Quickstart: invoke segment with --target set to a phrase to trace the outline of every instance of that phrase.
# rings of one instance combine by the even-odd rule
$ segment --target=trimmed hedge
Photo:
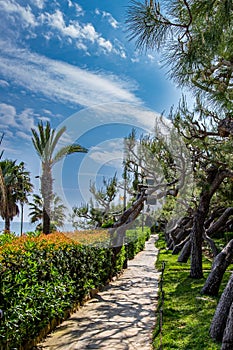
[[[126,233],[130,236],[127,251],[124,246],[114,258],[112,248],[107,247],[84,245],[77,243],[61,233],[50,234],[37,237],[19,237],[0,239],[0,274],[0,309],[4,311],[3,317],[0,321],[0,349],[25,349],[26,345],[36,338],[45,327],[55,319],[64,319],[67,310],[71,310],[77,304],[83,302],[92,289],[96,289],[106,284],[106,282],[123,269],[127,253],[129,258],[134,257],[133,252],[137,252],[140,246],[143,250],[142,237],[148,238],[148,232],[137,234],[134,230],[135,239],[131,240],[133,233]]]
[[[146,240],[148,240],[150,236],[150,230],[149,228],[145,228],[143,231],[141,228],[137,228],[139,229],[129,230],[126,233],[126,237],[125,241],[127,249],[127,255],[128,259],[133,259],[135,255],[139,252],[144,249]]]

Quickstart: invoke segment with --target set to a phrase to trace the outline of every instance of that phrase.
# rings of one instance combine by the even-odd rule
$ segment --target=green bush
[[[29,236],[16,237],[11,235],[2,236],[0,242],[0,308],[5,314],[1,321],[0,336],[0,349],[19,349],[24,344],[37,337],[40,332],[55,318],[63,319],[66,310],[71,309],[77,302],[81,303],[91,290],[104,285],[115,274],[122,270],[130,246],[120,248],[117,254],[113,259],[113,249],[109,247],[85,245],[80,244],[60,233],[55,233],[47,236],[41,235],[37,237]],[[127,232],[131,249],[130,258],[144,247],[145,240],[148,236],[147,232],[141,233],[139,229],[139,234]]]
[[[150,237],[150,230],[147,228],[146,227],[143,231],[141,228],[136,228],[138,229],[129,230],[128,229],[126,233],[126,237],[125,241],[127,245],[127,255],[128,259],[132,259],[137,253],[144,249],[145,244],[146,240]]]
[[[10,232],[4,232],[4,231],[0,233],[0,246],[4,245],[5,243],[9,243],[13,241],[13,239],[17,238],[16,237],[15,234],[14,234]]]
[[[4,313],[4,317],[1,321],[0,338],[0,345],[17,348],[25,341],[35,338],[42,329],[54,318],[62,318],[65,311],[73,306],[77,302],[81,302],[91,289],[99,286],[105,284],[111,273],[112,268],[111,264],[112,258],[112,253],[110,249],[98,247],[83,246],[65,238],[61,235],[58,234],[47,237],[37,238],[23,237],[6,244],[1,247],[0,256],[0,276],[1,280],[0,295],[0,308]],[[57,238],[54,241],[50,238]]]

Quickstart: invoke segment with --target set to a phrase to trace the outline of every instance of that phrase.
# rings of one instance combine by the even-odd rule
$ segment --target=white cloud
[[[9,87],[10,85],[7,81],[3,80],[0,79],[0,86],[3,87]]]
[[[114,49],[113,51],[113,45],[110,41],[102,37],[96,30],[92,23],[81,24],[77,21],[71,20],[66,24],[63,13],[58,9],[52,14],[46,12],[46,13],[41,14],[40,19],[43,24],[47,23],[50,27],[59,31],[61,35],[76,40],[75,46],[79,49],[81,49],[87,52],[87,47],[86,42],[90,42],[92,44],[97,44],[99,48],[108,53],[113,52],[123,57],[124,57],[122,50]],[[49,35],[48,39],[51,37]]]
[[[1,150],[4,150],[4,158],[7,159],[7,158],[11,159],[18,158],[19,155],[21,155],[21,151],[20,149],[15,147],[15,145],[12,145],[12,142],[8,141],[14,139],[15,135],[10,131],[8,130],[4,132],[4,136],[1,147]]]
[[[34,111],[32,109],[28,108],[26,109],[25,109],[19,114],[18,118],[20,127],[23,129],[28,130],[26,129],[30,130],[35,127],[34,118]]]
[[[0,0],[0,9],[6,13],[9,14],[16,14],[20,17],[22,21],[25,26],[35,26],[36,24],[36,20],[33,14],[30,6],[28,5],[25,7],[21,6],[16,2],[13,0]]]
[[[31,0],[31,3],[35,5],[40,9],[43,9],[45,4],[45,1],[47,0]]]
[[[22,139],[24,139],[28,141],[31,141],[31,136],[26,133],[22,131],[18,131],[16,132],[16,136],[17,136]]]
[[[121,58],[126,59],[126,57],[127,57],[125,52],[124,51],[120,51],[120,54]]]
[[[154,62],[155,61],[155,57],[153,55],[149,54],[147,56],[149,60],[149,61]]]
[[[33,110],[29,108],[25,109],[19,114],[17,112],[15,107],[4,103],[0,103],[0,125],[1,131],[6,132],[8,133],[8,137],[9,137],[9,129],[13,127],[16,131],[16,136],[18,136],[28,140],[30,138],[29,134],[31,134],[31,128],[35,128],[34,119],[35,115]],[[13,135],[10,136],[13,137]]]
[[[84,14],[84,11],[82,7],[78,3],[74,3],[70,0],[67,0],[68,4],[68,7],[75,7],[76,15],[81,16],[85,15]]]
[[[114,52],[120,56],[121,58],[126,59],[127,56],[126,55],[125,49],[123,44],[117,39],[115,39],[114,42],[114,47],[113,52]]]
[[[102,13],[102,18],[108,19],[107,20],[107,22],[115,29],[119,27],[119,23],[110,13],[105,11],[100,11],[97,7],[95,10],[95,14],[97,15],[101,15]]]
[[[103,18],[105,18],[109,21],[108,22],[112,27],[116,29],[119,25],[118,21],[114,18],[113,17],[110,13],[103,11]]]
[[[50,122],[50,118],[49,118],[45,116],[39,116],[41,117],[37,118],[43,122],[48,122],[46,121]]]
[[[85,15],[84,14],[83,8],[78,4],[76,3],[75,2],[74,7],[75,5],[76,15],[81,16]]]
[[[136,58],[131,58],[132,63],[138,63],[140,61],[138,57]]]
[[[96,31],[93,25],[89,23],[85,25],[82,30],[81,35],[84,39],[89,40],[93,43],[98,39],[100,39],[99,36],[99,35]]]
[[[43,109],[43,112],[46,114],[51,116],[52,114],[52,112],[51,111],[47,109]]]
[[[4,130],[9,128],[10,127],[17,127],[17,124],[15,120],[16,115],[16,111],[15,107],[4,103],[1,103],[0,106],[0,128]]]
[[[103,48],[109,52],[111,52],[113,48],[113,47],[110,41],[108,40],[103,39],[105,38],[99,38],[98,40],[99,46]]]
[[[40,17],[40,18],[42,21],[43,22],[47,22],[50,26],[59,30],[62,31],[66,28],[63,16],[63,13],[58,9],[52,14],[47,13],[49,12],[43,13]]]
[[[29,51],[7,46],[6,42],[0,41],[0,47],[2,54],[0,58],[0,72],[4,78],[15,83],[20,86],[35,93],[41,93],[48,98],[57,101],[61,101],[67,103],[72,103],[77,105],[88,106],[95,104],[107,103],[112,101],[119,102],[119,101],[133,103],[137,103],[142,102],[131,92],[137,87],[134,83],[123,80],[113,75],[108,75],[98,72],[91,72],[63,62],[47,58],[38,54],[34,54]]]
[[[96,163],[101,165],[106,164],[116,167],[121,167],[122,165],[123,158],[124,142],[123,137],[122,139],[118,139],[108,140],[102,143],[98,146],[92,147],[89,151],[89,155],[88,153],[89,158],[96,162]]]
[[[88,51],[88,47],[83,43],[81,42],[77,42],[76,45],[77,48],[87,52]]]

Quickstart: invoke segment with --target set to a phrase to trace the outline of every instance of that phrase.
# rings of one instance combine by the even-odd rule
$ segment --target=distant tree
[[[108,227],[112,226],[116,219],[116,215],[120,216],[119,215],[119,210],[113,202],[118,192],[118,183],[117,179],[116,174],[110,179],[103,178],[103,184],[101,188],[97,188],[95,183],[90,183],[90,191],[93,196],[89,203],[85,203],[78,207],[73,207],[73,211],[71,215],[72,224],[75,228],[82,227]]]
[[[40,227],[42,222],[43,216],[43,201],[42,197],[36,194],[33,194],[33,202],[30,202],[29,205],[30,212],[29,213],[30,221],[31,223],[35,223],[39,222]]]
[[[6,203],[6,192],[5,187],[4,178],[1,167],[0,168],[0,184],[1,200],[1,204],[5,209]],[[0,161],[2,158],[3,154],[4,150],[3,149],[0,153]],[[0,140],[0,145],[1,145],[4,135],[5,134],[2,134]]]
[[[50,224],[50,229],[54,230],[64,225],[65,217],[66,219],[65,210],[67,209],[63,204],[59,196],[53,194],[51,202]],[[37,228],[37,229],[42,230],[43,208],[43,201],[42,197],[34,193],[33,198],[33,202],[29,202],[30,210],[29,215],[31,224],[32,223],[38,223]]]
[[[63,127],[60,130],[56,131],[56,129],[51,129],[50,123],[48,121],[45,126],[42,121],[37,124],[38,130],[32,128],[32,135],[33,133],[32,141],[36,151],[38,155],[41,160],[42,169],[41,184],[41,193],[43,200],[43,231],[46,235],[50,233],[51,209],[51,204],[53,193],[52,167],[63,158],[68,155],[78,152],[86,153],[88,150],[78,144],[67,145],[61,148],[55,152],[56,147],[59,141],[67,128]]]
[[[20,203],[27,202],[27,198],[28,194],[32,191],[32,185],[30,181],[29,172],[26,171],[23,162],[17,165],[15,161],[9,160],[0,161],[0,166],[4,182],[5,204],[4,203],[4,197],[1,192],[0,198],[1,204],[0,210],[1,216],[5,221],[5,230],[10,231],[10,221],[12,221],[15,216],[19,214],[19,209],[18,204]]]

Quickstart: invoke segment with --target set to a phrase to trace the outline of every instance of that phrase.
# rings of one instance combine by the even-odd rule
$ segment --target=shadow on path
[[[145,250],[137,255],[133,260],[128,262],[128,267],[119,279],[113,282],[89,301],[66,321],[61,324],[52,334],[48,336],[44,342],[38,345],[35,349],[52,350],[65,350],[104,349],[123,349],[128,350],[137,349],[140,347],[144,350],[152,349],[152,332],[156,322],[155,314],[157,299],[159,273],[155,270],[154,266],[157,255],[157,251],[154,245],[156,237],[152,236],[146,244]]]

